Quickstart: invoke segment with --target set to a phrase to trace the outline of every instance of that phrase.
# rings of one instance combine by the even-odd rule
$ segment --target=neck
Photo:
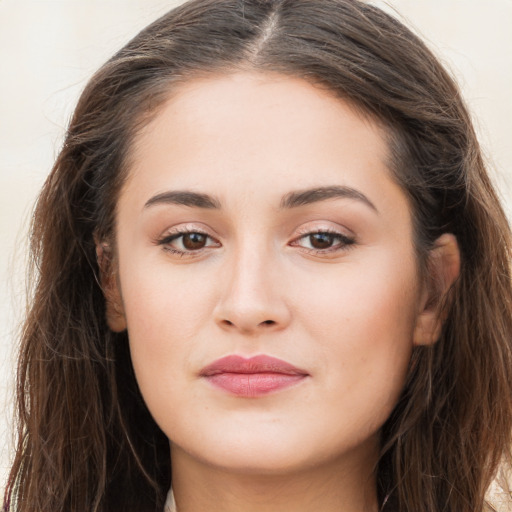
[[[178,512],[201,512],[205,510],[212,512],[280,512],[284,510],[294,512],[341,512],[374,512],[378,510],[374,469],[376,458],[367,456],[361,458],[361,453],[346,456],[341,460],[337,460],[299,471],[284,471],[269,473],[253,471],[232,471],[214,466],[195,459],[174,446],[171,450],[173,472],[173,487]]]

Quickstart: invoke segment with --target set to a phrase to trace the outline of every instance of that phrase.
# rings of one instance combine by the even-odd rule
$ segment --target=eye
[[[180,231],[166,236],[157,242],[158,244],[164,246],[165,249],[172,253],[183,255],[200,252],[202,250],[209,247],[219,247],[221,244],[205,233],[198,231]]]
[[[294,240],[290,245],[301,247],[313,253],[328,253],[346,250],[347,248],[355,243],[355,239],[338,232],[328,231],[316,231],[314,232],[309,232]]]
[[[181,246],[186,250],[196,250],[204,248],[207,245],[208,237],[201,233],[193,232],[190,233],[179,235],[180,236],[174,240],[181,240]]]

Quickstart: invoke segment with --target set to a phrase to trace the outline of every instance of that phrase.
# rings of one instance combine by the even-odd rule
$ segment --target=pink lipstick
[[[308,376],[308,372],[298,368],[282,360],[266,355],[259,355],[247,359],[236,355],[231,355],[215,361],[201,370],[200,375],[206,379],[212,385],[234,395],[242,397],[260,397],[286,388],[298,383]]]

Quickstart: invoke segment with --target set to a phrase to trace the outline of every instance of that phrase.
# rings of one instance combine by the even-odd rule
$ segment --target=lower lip
[[[307,376],[302,374],[294,375],[275,373],[220,373],[205,377],[212,385],[237,396],[244,397],[259,397],[285,389],[298,383]]]

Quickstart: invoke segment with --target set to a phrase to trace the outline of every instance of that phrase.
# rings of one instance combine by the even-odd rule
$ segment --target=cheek
[[[183,393],[168,394],[168,390],[177,390],[184,386],[192,371],[190,361],[197,347],[198,340],[206,338],[202,330],[207,319],[211,318],[212,297],[209,288],[204,285],[204,279],[192,278],[186,271],[173,269],[167,264],[137,264],[136,258],[126,260],[120,268],[123,301],[127,322],[131,356],[134,368],[141,391],[151,410],[160,410],[159,402],[165,403],[180,397]],[[154,402],[158,407],[151,407]]]
[[[190,402],[195,402],[194,389],[191,385],[193,373],[192,362],[200,335],[202,320],[208,299],[204,293],[200,293],[190,284],[178,287],[174,281],[172,288],[165,285],[166,280],[145,276],[133,276],[128,281],[130,286],[122,290],[126,297],[125,306],[128,326],[130,353],[138,385],[148,408],[156,421],[165,432],[174,432],[184,428],[188,431],[194,428],[193,420],[187,412],[190,408]]]
[[[124,269],[121,266],[123,304],[125,309],[129,331],[137,341],[139,337],[134,334],[142,334],[142,338],[157,344],[170,345],[175,337],[185,341],[195,335],[201,321],[206,315],[206,311],[210,310],[213,298],[207,285],[208,280],[188,270],[175,269],[166,262],[153,264],[135,265],[130,266],[131,261],[128,261]]]
[[[338,335],[343,339],[345,333],[354,336],[358,346],[376,347],[383,345],[392,346],[405,338],[410,342],[417,313],[418,280],[415,261],[412,255],[408,256],[407,250],[402,251],[376,250],[367,251],[364,257],[353,258],[332,271],[316,272],[307,280],[298,278],[294,280],[298,285],[296,307],[304,311],[304,316],[314,336],[321,338],[330,338],[334,335]]]
[[[354,410],[375,407],[375,411],[382,411],[380,421],[384,421],[394,406],[403,387],[412,349],[412,341],[417,312],[417,286],[416,267],[412,255],[408,262],[383,252],[378,258],[371,258],[366,265],[346,265],[335,279],[316,279],[308,284],[301,297],[309,297],[302,307],[305,312],[301,328],[315,340],[325,366],[319,370],[324,376],[333,402],[340,400],[340,395],[344,395],[343,400],[349,400]]]

